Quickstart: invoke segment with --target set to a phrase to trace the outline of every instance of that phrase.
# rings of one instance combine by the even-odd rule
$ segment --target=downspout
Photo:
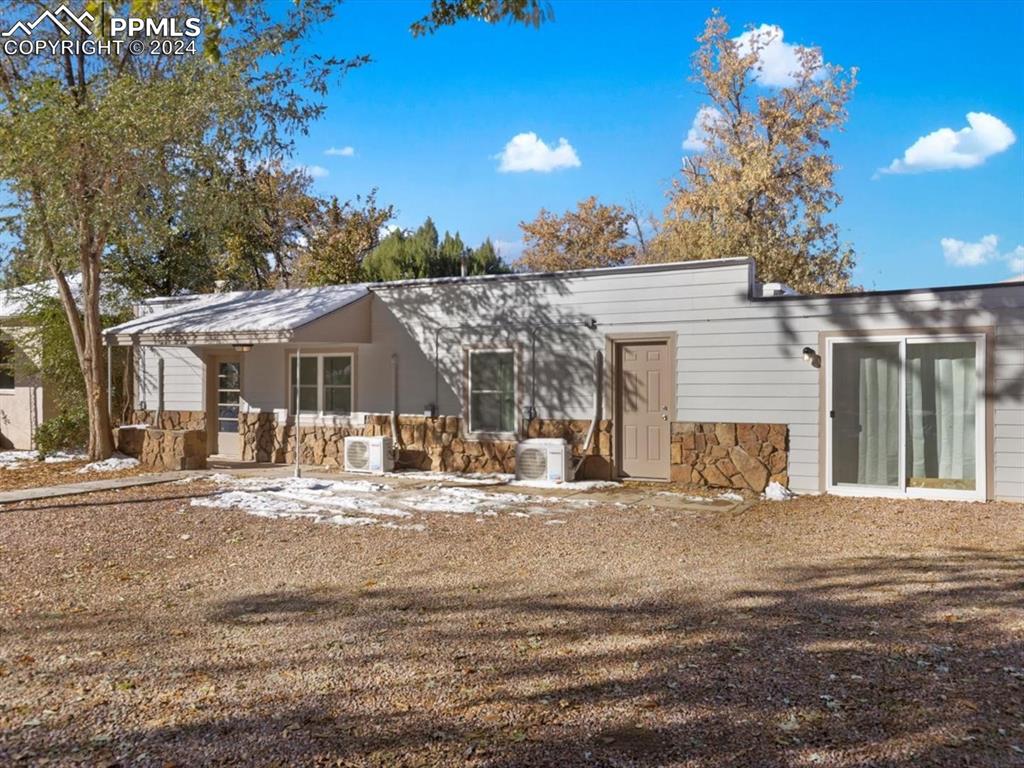
[[[398,427],[399,397],[399,379],[398,356],[396,352],[391,355],[392,373],[392,385],[393,393],[392,408],[390,414],[390,421],[392,437],[392,453],[394,458],[397,459],[400,449],[400,433]]]
[[[577,474],[585,462],[589,451],[592,445],[594,433],[601,416],[601,403],[603,388],[603,354],[602,350],[596,350],[594,360],[594,408],[591,422],[582,447],[580,458],[573,468],[572,479],[575,480]]]
[[[155,425],[157,429],[161,428],[161,419],[164,408],[164,359],[160,357],[157,364],[157,405],[155,417]]]

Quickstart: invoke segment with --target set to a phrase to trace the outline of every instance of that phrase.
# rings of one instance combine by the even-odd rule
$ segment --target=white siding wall
[[[193,350],[185,347],[151,347],[140,349],[136,364],[138,389],[136,395],[137,407],[155,411],[159,405],[158,376],[160,359],[164,360],[164,410],[186,410],[205,411],[204,388],[205,367],[201,357]]]
[[[401,360],[401,411],[418,412],[434,399],[434,322],[465,327],[441,332],[439,412],[459,413],[464,345],[512,343],[520,345],[522,404],[530,404],[532,362],[537,366],[535,405],[541,418],[589,418],[592,394],[590,367],[594,350],[603,349],[606,335],[672,331],[677,335],[677,383],[675,420],[783,423],[789,425],[791,446],[789,473],[794,490],[819,490],[819,391],[825,368],[815,369],[802,360],[803,346],[819,347],[819,332],[848,332],[916,328],[930,330],[961,327],[995,327],[996,340],[993,367],[997,398],[994,410],[994,492],[998,498],[1024,499],[1024,290],[1019,285],[984,289],[830,298],[748,299],[746,263],[684,270],[601,275],[577,278],[396,287],[378,291],[373,317],[374,350],[363,358],[374,358],[373,381],[390,382],[385,360],[397,349]],[[516,319],[541,325],[589,318],[597,320],[597,330],[565,326],[539,329],[536,357],[530,357],[530,334],[516,328]],[[379,387],[358,406],[367,410],[390,408],[379,397],[391,390]]]

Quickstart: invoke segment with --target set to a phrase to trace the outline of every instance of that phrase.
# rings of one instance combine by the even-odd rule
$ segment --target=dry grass
[[[0,491],[5,491],[61,485],[101,479],[109,479],[139,475],[146,471],[138,467],[106,472],[79,473],[80,469],[90,463],[86,460],[74,460],[58,463],[24,462],[13,468],[0,467]]]
[[[17,507],[1,513],[0,762],[145,765],[800,766],[1012,766],[1024,760],[1024,516],[1021,505],[981,505],[809,498],[729,514],[607,507],[568,512],[568,524],[551,527],[534,518],[431,517],[428,532],[330,527],[188,506],[199,486],[166,486]]]

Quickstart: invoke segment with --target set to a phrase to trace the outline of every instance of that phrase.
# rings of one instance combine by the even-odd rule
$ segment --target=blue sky
[[[423,2],[348,2],[308,43],[322,53],[347,56],[368,52],[375,61],[349,75],[329,96],[327,113],[298,144],[297,162],[324,169],[315,182],[318,191],[346,198],[378,186],[380,199],[398,206],[400,226],[413,227],[430,214],[440,229],[457,229],[473,244],[487,237],[510,244],[519,240],[518,221],[533,218],[541,207],[563,212],[588,195],[660,212],[684,151],[681,145],[703,100],[688,78],[690,56],[712,4],[697,2],[602,3],[553,0],[556,19],[539,30],[468,22],[426,38],[412,39],[407,28],[429,5]],[[996,281],[1009,277],[1012,251],[1024,241],[1024,78],[1018,51],[1024,27],[1024,5],[1017,3],[722,3],[717,3],[738,35],[746,24],[780,26],[786,43],[820,45],[828,62],[861,68],[846,131],[833,136],[833,150],[842,168],[836,184],[845,201],[834,217],[860,256],[855,278],[868,289]],[[991,115],[1012,133],[1013,143],[1006,149],[1007,136],[962,135],[960,148],[975,155],[976,167],[877,175],[919,139],[941,129],[964,130],[969,112]],[[531,132],[553,149],[565,137],[580,164],[548,172],[499,172],[499,154],[515,135]],[[353,156],[325,155],[330,148],[352,147]],[[942,165],[931,147],[923,165]]]

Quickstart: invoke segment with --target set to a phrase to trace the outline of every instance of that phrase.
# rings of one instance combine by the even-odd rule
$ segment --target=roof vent
[[[778,282],[769,282],[760,284],[760,295],[763,297],[772,297],[797,295],[796,291],[784,283]]]

